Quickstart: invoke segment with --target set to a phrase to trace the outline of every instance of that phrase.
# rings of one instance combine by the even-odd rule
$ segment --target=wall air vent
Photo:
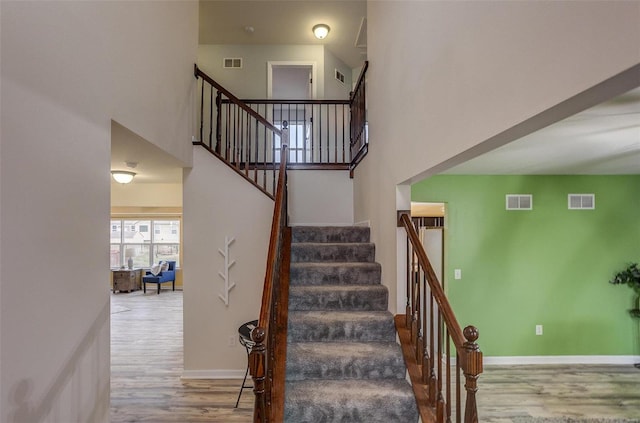
[[[224,58],[223,61],[223,68],[234,69],[241,69],[242,67],[242,58]]]
[[[568,194],[568,209],[595,209],[595,194]]]
[[[345,78],[344,74],[339,71],[340,70],[335,69],[335,79],[344,84],[345,80]]]
[[[533,206],[532,205],[532,195],[528,194],[506,194],[506,210],[532,210]]]

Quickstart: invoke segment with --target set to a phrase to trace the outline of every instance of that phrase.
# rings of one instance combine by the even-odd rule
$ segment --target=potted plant
[[[615,285],[628,285],[635,293],[634,303],[634,308],[628,310],[630,315],[634,318],[640,319],[640,268],[638,267],[638,263],[631,263],[624,270],[617,272],[609,282]],[[634,367],[640,368],[640,363],[636,363]]]

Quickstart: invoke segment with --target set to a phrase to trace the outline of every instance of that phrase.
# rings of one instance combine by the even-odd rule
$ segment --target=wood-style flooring
[[[139,292],[111,294],[111,423],[140,422],[164,423],[211,422],[224,423],[251,422],[253,411],[253,391],[245,388],[238,409],[234,407],[242,380],[181,380],[183,368],[183,296],[181,291],[163,290],[159,296],[154,288],[145,293]]]
[[[158,296],[154,290],[148,290],[146,295],[139,291],[127,294],[112,294],[111,327],[111,422],[116,423],[125,422],[182,423],[191,422],[248,423],[252,421],[253,394],[250,389],[244,391],[239,408],[234,408],[241,380],[181,380],[183,365],[182,292],[165,290]],[[485,366],[485,372],[480,376],[478,396],[480,422],[495,423],[510,423],[515,416],[594,418],[640,418],[640,371],[630,366]]]
[[[569,417],[577,419],[598,418],[627,418],[640,419],[640,371],[631,365],[620,366],[590,365],[530,365],[526,366],[485,366],[484,373],[480,376],[478,395],[480,422],[510,423],[513,417],[523,416],[540,417]]]

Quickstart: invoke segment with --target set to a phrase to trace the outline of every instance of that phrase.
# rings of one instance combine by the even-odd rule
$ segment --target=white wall
[[[182,207],[182,184],[174,183],[139,183],[121,184],[111,181],[111,207]]]
[[[301,170],[288,172],[289,214],[289,225],[353,225],[353,180],[349,178],[349,171]]]
[[[109,418],[109,346],[108,235],[104,228],[109,219],[111,121],[112,117],[176,157],[188,162],[191,123],[190,110],[193,83],[192,68],[197,48],[197,2],[2,2],[1,7],[1,143],[0,170],[1,237],[0,260],[0,422],[73,421],[107,422]],[[88,283],[88,277],[104,278],[105,283]]]
[[[369,1],[368,6],[368,55],[371,65],[368,72],[369,154],[355,171],[354,193],[356,222],[370,220],[378,258],[383,265],[383,283],[390,288],[390,304],[396,304],[396,185],[418,176],[423,178],[438,164],[627,69],[640,62],[640,2],[459,2]]]
[[[238,97],[256,99],[267,98],[267,61],[293,61],[316,62],[316,87],[318,99],[347,99],[351,86],[350,81],[345,81],[344,86],[336,81],[333,75],[335,67],[344,72],[346,79],[350,78],[351,70],[343,63],[321,45],[199,45],[198,50],[198,66],[206,73]],[[236,58],[243,57],[243,69],[223,69],[223,58]]]
[[[242,377],[247,361],[244,348],[237,344],[238,328],[241,324],[258,318],[266,265],[266,261],[274,202],[219,160],[201,147],[194,147],[194,169],[185,170],[184,177],[183,235],[185,242],[183,255],[184,283],[184,377]],[[230,292],[228,307],[218,297],[225,283],[217,274],[224,269],[224,259],[217,250],[224,249],[225,237],[236,237],[230,248],[230,259],[237,261],[230,271],[231,281],[237,284]],[[233,347],[228,346],[228,339],[233,339],[235,343]]]
[[[352,87],[351,76],[352,70],[327,49],[324,49],[324,63],[325,87],[324,94],[326,99],[348,99]],[[336,69],[344,75],[345,79],[344,84],[335,78],[335,71]]]

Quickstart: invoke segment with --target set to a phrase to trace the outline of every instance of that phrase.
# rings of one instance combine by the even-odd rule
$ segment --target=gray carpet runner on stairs
[[[370,243],[369,227],[292,227],[292,236],[288,334],[285,395],[285,423],[414,423],[419,420],[413,390],[405,379],[406,369],[400,347],[397,343],[393,317],[388,311],[388,291],[381,283],[381,266],[375,262],[375,246]]]

